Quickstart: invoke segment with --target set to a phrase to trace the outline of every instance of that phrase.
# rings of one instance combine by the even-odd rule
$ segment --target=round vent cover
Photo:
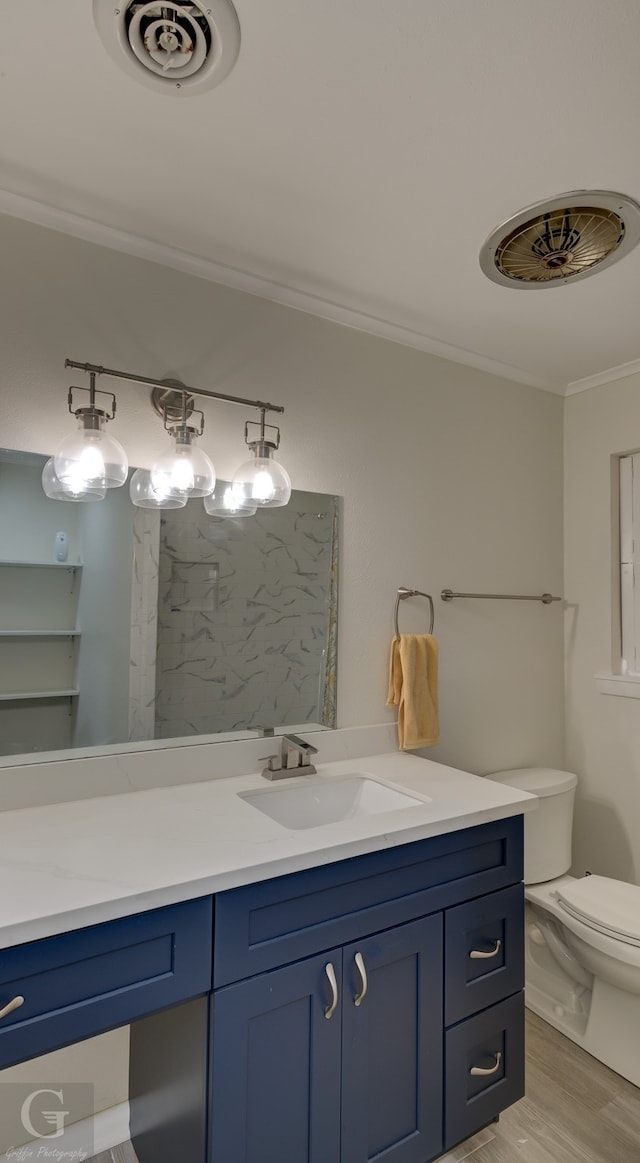
[[[480,253],[480,265],[485,274],[495,282],[515,288],[532,288],[565,284],[588,276],[620,259],[640,241],[640,204],[633,199],[617,193],[602,191],[574,191],[526,208],[494,231],[485,242]]]
[[[119,7],[106,0],[93,0],[94,19],[100,35],[111,56],[131,75],[159,90],[180,95],[201,92],[218,84],[228,75],[236,61],[240,45],[240,30],[237,16],[231,0],[177,0],[173,3],[147,2],[143,0],[123,0]]]

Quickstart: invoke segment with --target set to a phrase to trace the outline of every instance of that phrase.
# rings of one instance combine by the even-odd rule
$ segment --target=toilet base
[[[640,994],[630,992],[597,977],[583,968],[566,941],[561,922],[562,916],[554,899],[553,890],[561,882],[556,881],[539,886],[531,886],[526,889],[525,1000],[526,1006],[586,1051],[635,1085],[640,1087]]]
[[[587,1015],[582,1015],[563,1007],[561,1000],[552,998],[533,983],[527,983],[525,989],[525,1005],[594,1057],[636,1086],[640,1087],[640,998],[596,979]]]

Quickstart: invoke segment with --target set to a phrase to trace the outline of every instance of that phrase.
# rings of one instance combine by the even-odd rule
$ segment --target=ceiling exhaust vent
[[[617,193],[597,190],[571,192],[528,207],[494,230],[480,250],[480,264],[483,271],[491,280],[504,286],[527,289],[567,284],[589,276],[619,260],[640,242],[640,204],[632,198]]]
[[[236,12],[230,0],[177,0],[173,3],[145,2],[141,0],[122,0],[120,6],[107,0],[93,0],[94,20],[103,43],[114,60],[132,76],[160,91],[182,95],[199,93],[220,83],[233,68],[240,49],[240,28]]]

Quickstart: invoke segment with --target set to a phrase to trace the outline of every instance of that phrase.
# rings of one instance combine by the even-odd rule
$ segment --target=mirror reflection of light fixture
[[[283,412],[282,406],[189,387],[176,380],[157,380],[96,365],[66,359],[64,365],[90,374],[90,388],[69,388],[68,409],[78,419],[78,432],[65,438],[42,474],[45,494],[53,499],[88,501],[103,499],[107,490],[125,484],[128,472],[127,456],[120,443],[105,432],[105,423],[115,416],[116,403],[114,394],[96,390],[96,376],[101,375],[152,386],[151,401],[172,441],[171,449],[160,455],[149,470],[136,470],[130,483],[130,496],[136,506],[155,509],[183,507],[189,497],[211,498],[207,510],[212,515],[252,515],[259,508],[287,505],[291,492],[291,481],[285,469],[272,458],[280,443],[280,428],[264,424],[266,411]],[[196,395],[260,410],[259,436],[254,440],[248,440],[249,423],[245,425],[245,440],[255,457],[240,467],[232,483],[216,502],[212,497],[217,479],[210,457],[196,444],[204,429],[204,414],[199,410],[200,424],[189,423]],[[74,408],[73,391],[89,391],[89,405]],[[111,411],[96,407],[96,395],[109,396]],[[266,439],[267,426],[275,433],[274,439]]]
[[[130,497],[133,504],[138,507],[159,510],[184,508],[187,502],[188,498],[186,493],[170,495],[162,493],[154,488],[149,470],[137,469],[131,477],[129,488]]]
[[[246,422],[245,427],[245,441],[254,454],[254,458],[242,464],[234,475],[232,487],[236,501],[241,504],[254,504],[259,508],[284,506],[288,503],[291,493],[291,481],[284,467],[273,459],[273,454],[280,446],[280,431],[277,427],[265,424],[265,408],[260,408],[260,433],[257,439],[249,441],[248,436],[249,425],[256,422]],[[271,440],[266,439],[266,427],[271,428],[276,434],[275,439]]]
[[[122,486],[127,479],[128,465],[126,454],[120,443],[106,432],[105,423],[114,418],[116,406],[115,395],[95,390],[95,373],[91,373],[89,389],[70,387],[68,394],[68,407],[71,414],[76,416],[78,423],[77,431],[63,439],[53,457],[55,474],[63,488],[78,498],[84,490],[93,492]],[[87,406],[74,408],[73,391],[89,391],[89,402]],[[96,407],[96,395],[109,396],[111,400],[111,411]]]
[[[55,471],[53,458],[49,458],[45,464],[42,473],[42,486],[46,496],[53,500],[73,502],[91,502],[103,500],[106,496],[106,488],[89,488],[79,483],[69,482],[66,486],[60,481]]]
[[[219,482],[214,493],[204,499],[204,508],[208,515],[221,518],[246,517],[255,515],[257,508],[255,503],[245,502],[241,499],[237,499],[234,493],[232,485],[225,482]]]

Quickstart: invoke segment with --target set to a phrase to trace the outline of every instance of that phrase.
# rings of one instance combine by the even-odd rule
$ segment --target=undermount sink
[[[240,798],[285,827],[295,830],[308,829],[351,819],[422,805],[430,800],[427,796],[419,799],[407,793],[389,787],[363,774],[355,774],[344,778],[336,777],[320,782],[310,780],[291,787],[261,790],[256,792],[239,793]]]

